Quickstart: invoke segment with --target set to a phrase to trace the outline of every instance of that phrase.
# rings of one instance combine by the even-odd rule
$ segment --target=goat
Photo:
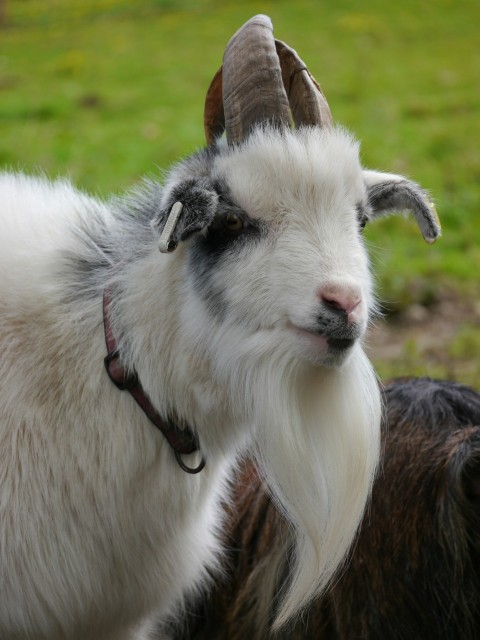
[[[287,562],[292,533],[262,487],[254,466],[246,463],[235,485],[235,500],[229,508],[228,537],[230,552],[227,578],[219,582],[209,601],[189,621],[190,631],[182,634],[183,640],[239,640],[244,638],[290,640],[353,640],[357,638],[400,640],[420,639],[477,640],[480,624],[480,394],[461,384],[422,378],[393,381],[385,389],[386,416],[383,425],[382,470],[374,483],[371,506],[366,513],[348,566],[325,596],[314,601],[295,625],[275,635],[269,634],[269,623],[275,607],[275,592],[289,570]]]
[[[123,639],[148,637],[154,622],[162,623],[182,607],[182,601],[207,583],[218,562],[221,500],[228,492],[227,481],[245,450],[255,455],[261,472],[275,499],[296,530],[295,568],[276,624],[281,625],[328,583],[348,550],[364,510],[379,456],[380,394],[374,372],[360,344],[374,306],[371,277],[361,231],[367,221],[400,208],[412,211],[426,240],[431,242],[441,233],[434,210],[423,189],[403,177],[362,170],[356,141],[342,129],[333,127],[327,102],[294,50],[274,40],[270,19],[257,15],[233,36],[207,96],[205,118],[208,146],[172,168],[163,186],[150,180],[123,198],[103,202],[78,192],[69,183],[9,174],[1,176],[0,389],[0,638],[5,639]],[[291,112],[298,128],[290,129]]]

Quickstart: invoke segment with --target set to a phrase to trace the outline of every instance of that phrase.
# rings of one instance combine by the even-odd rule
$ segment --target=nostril
[[[331,285],[325,287],[318,291],[318,297],[326,309],[336,314],[347,318],[348,323],[357,321],[360,312],[361,296],[357,287],[349,286],[337,286]]]
[[[345,296],[339,295],[335,296],[329,295],[322,295],[321,300],[327,307],[333,310],[342,311],[348,315],[360,304],[361,300],[360,296],[354,295],[355,296],[343,295]]]
[[[330,297],[324,295],[320,298],[324,304],[331,309],[341,311],[348,313],[347,309],[345,307],[345,303],[338,298]]]

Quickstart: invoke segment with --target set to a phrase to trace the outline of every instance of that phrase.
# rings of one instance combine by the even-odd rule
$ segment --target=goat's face
[[[306,127],[296,131],[258,130],[240,147],[220,147],[213,159],[209,158],[208,182],[212,193],[212,214],[201,233],[194,234],[190,242],[188,268],[193,287],[202,305],[215,320],[240,326],[252,333],[261,330],[264,339],[267,331],[296,355],[316,364],[332,365],[341,363],[365,331],[372,302],[371,280],[361,234],[363,218],[367,213],[367,194],[358,157],[358,145],[342,130],[327,131]],[[177,189],[174,199],[187,200],[186,195]]]
[[[225,258],[225,269],[219,285],[226,306],[238,321],[246,322],[254,329],[267,329],[282,334],[282,339],[299,355],[319,364],[340,364],[365,330],[372,298],[368,263],[361,236],[361,217],[366,208],[366,190],[359,161],[357,144],[342,131],[325,132],[310,128],[284,133],[259,131],[244,145],[216,159],[215,172],[227,187],[225,202],[232,202],[231,210],[244,226],[236,235],[220,232]],[[197,246],[208,255],[218,249],[218,236],[212,247],[212,234],[208,233]],[[240,261],[236,255],[240,250],[246,255]]]

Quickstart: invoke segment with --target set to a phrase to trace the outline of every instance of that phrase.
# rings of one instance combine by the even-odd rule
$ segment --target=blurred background
[[[158,175],[173,162],[203,146],[203,101],[209,82],[220,65],[225,44],[240,25],[257,12],[271,16],[277,37],[295,47],[325,91],[335,120],[353,132],[362,143],[362,161],[367,167],[404,174],[421,183],[433,195],[445,234],[433,247],[425,244],[412,220],[391,217],[364,231],[377,277],[377,292],[384,314],[369,333],[368,349],[382,378],[412,374],[451,378],[480,387],[480,48],[479,44],[480,4],[477,0],[403,0],[399,2],[340,0],[276,0],[271,2],[212,0],[0,0],[0,164],[2,168],[69,177],[81,188],[102,197],[125,190],[146,174]]]

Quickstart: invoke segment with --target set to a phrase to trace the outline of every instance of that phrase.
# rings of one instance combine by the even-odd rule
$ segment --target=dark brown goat
[[[424,379],[391,382],[385,389],[386,417],[383,427],[383,462],[357,542],[348,565],[327,595],[313,603],[296,624],[273,635],[268,631],[273,615],[278,587],[288,574],[288,565],[284,560],[290,537],[288,527],[269,500],[253,467],[247,463],[237,484],[229,518],[229,538],[228,575],[190,619],[180,637],[198,640],[258,640],[266,638],[301,640],[478,640],[480,636],[480,394],[462,385]]]

